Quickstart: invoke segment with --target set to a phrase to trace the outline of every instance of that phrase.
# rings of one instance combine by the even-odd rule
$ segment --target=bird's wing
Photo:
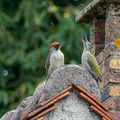
[[[95,71],[93,72],[95,72],[99,75],[101,76],[101,73],[100,68],[96,59],[94,55],[89,52],[87,52],[87,61],[91,69]]]
[[[51,51],[50,51],[47,57],[45,65],[46,73],[47,76],[48,74],[48,70],[50,65],[50,61]]]

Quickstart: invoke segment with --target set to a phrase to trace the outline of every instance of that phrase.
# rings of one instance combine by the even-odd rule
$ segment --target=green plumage
[[[98,75],[98,79],[101,83],[102,79],[100,68],[96,59],[93,54],[92,54],[89,52],[87,52],[87,61],[91,69],[92,70]]]
[[[90,54],[92,53],[88,50],[91,48],[91,43],[86,39],[87,40],[82,40],[83,42],[84,48],[82,56],[81,60],[82,58],[82,64],[84,68],[90,72],[95,79],[97,83],[102,81],[102,77],[100,68],[98,64],[97,60],[93,54]]]
[[[50,50],[46,60],[45,66],[46,72],[46,76],[48,76],[48,71],[50,63],[50,57],[52,52]]]

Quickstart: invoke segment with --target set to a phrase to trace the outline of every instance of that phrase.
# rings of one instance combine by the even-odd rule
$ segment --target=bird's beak
[[[63,41],[62,44],[61,42],[59,48],[60,48],[64,45]]]
[[[81,39],[84,44],[85,42],[85,40],[83,39]]]

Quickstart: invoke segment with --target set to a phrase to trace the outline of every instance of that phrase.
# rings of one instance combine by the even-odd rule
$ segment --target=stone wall
[[[114,46],[113,41],[117,39],[120,39],[120,1],[117,1],[113,0],[109,1],[99,0],[97,1],[93,0],[81,13],[84,13],[82,15],[80,14],[79,20],[78,21],[86,22],[89,23],[91,25],[90,34],[90,42],[92,43],[93,47],[92,46],[91,51],[94,55],[95,54],[101,69],[103,82],[100,84],[101,94],[101,99],[103,103],[108,109],[109,112],[114,116],[115,120],[120,120],[120,47],[118,48]],[[86,19],[88,17],[89,17],[92,19],[87,19],[87,22]],[[87,10],[87,12],[85,13],[83,12]],[[92,15],[92,18],[90,16]],[[97,15],[96,13],[97,10]]]
[[[97,57],[99,64],[101,68],[101,70],[103,77],[103,82],[101,86],[101,96],[103,104],[107,107],[109,112],[112,114],[115,119],[116,120],[120,120],[120,48],[115,47],[113,43],[114,40],[116,39],[120,39],[120,4],[116,3],[111,3],[106,9],[106,19],[104,25],[105,23],[105,28],[101,29],[101,30],[105,31],[105,35],[103,48],[102,50],[98,49],[102,46],[99,47],[99,45],[96,45],[96,41],[94,41],[94,45],[98,48],[94,50],[99,54],[95,57]],[[96,33],[95,35],[93,31],[92,34],[94,34],[94,38],[95,36],[97,41],[101,40],[99,36],[102,36],[103,33],[98,33],[101,34],[97,37],[96,38]],[[96,26],[99,30],[99,25],[95,25],[95,28]],[[101,43],[103,41],[102,39]]]

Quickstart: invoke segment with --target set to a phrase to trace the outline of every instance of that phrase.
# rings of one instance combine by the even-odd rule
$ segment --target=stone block
[[[103,75],[102,80],[103,78],[103,86],[105,86],[109,83],[116,83],[117,84],[118,83],[119,85],[120,81],[120,72],[116,72],[116,71],[111,70],[107,72]]]
[[[118,58],[119,59],[112,58],[114,59],[110,59],[110,64],[109,62],[110,68],[111,69],[118,69],[119,71],[120,67],[120,59]]]
[[[113,82],[116,83],[120,83],[120,72],[112,71],[110,71],[109,74],[109,81],[113,83]]]
[[[111,86],[113,85],[109,86],[109,94],[110,96],[114,96],[119,97],[120,95],[120,86],[118,85]]]
[[[101,91],[101,96],[102,102],[106,100],[107,98],[112,97],[120,97],[120,85],[115,85],[109,84],[105,86],[104,86],[102,90]]]
[[[102,77],[103,83],[103,87],[107,85],[109,82],[109,72],[106,72]]]
[[[105,60],[107,61],[104,61],[101,65],[100,63],[100,67],[102,75],[103,75],[107,72],[113,70],[117,71],[115,72],[120,72],[120,58],[118,57],[109,57],[109,58]]]
[[[107,20],[106,25],[105,23],[106,28],[109,28],[107,29],[111,28],[115,29],[116,28],[120,28],[120,24],[119,20],[120,22],[120,17],[112,17],[108,19]]]
[[[104,49],[104,58],[105,60],[111,56],[112,56],[112,55],[114,51],[111,47],[109,43],[107,46],[106,44],[106,47]]]
[[[108,99],[103,102],[103,103],[108,110],[114,110],[118,109],[119,105],[118,107],[117,97],[116,99],[111,97],[108,98]]]
[[[102,87],[101,94],[101,100],[102,102],[106,100],[109,96],[109,85],[105,86],[103,89]]]
[[[118,39],[120,38],[120,33],[119,35],[120,28],[118,29],[110,28],[106,28],[106,43],[112,42],[113,40]]]
[[[120,111],[112,111],[109,113],[113,116],[114,120],[120,120]]]
[[[110,57],[113,56],[120,56],[120,50],[119,50],[114,46],[113,46],[112,42],[111,44],[107,44],[105,48],[104,49],[104,58],[105,60]]]
[[[104,52],[102,50],[96,57],[99,64],[103,62],[104,60]]]

